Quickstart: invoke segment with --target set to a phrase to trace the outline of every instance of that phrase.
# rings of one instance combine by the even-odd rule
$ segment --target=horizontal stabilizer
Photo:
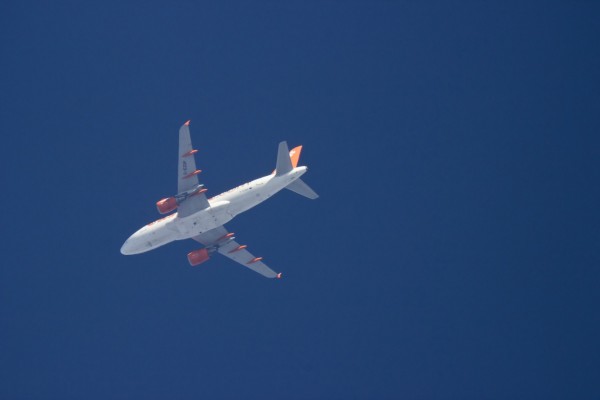
[[[288,189],[298,194],[311,199],[315,199],[319,197],[318,194],[313,191],[305,182],[300,179],[296,179],[296,180],[286,187]]]

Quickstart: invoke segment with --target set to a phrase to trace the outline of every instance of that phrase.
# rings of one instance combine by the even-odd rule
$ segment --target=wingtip
[[[184,125],[185,126],[189,126],[191,121],[192,120],[189,120],[185,122]]]
[[[276,276],[277,279],[281,279],[282,277],[282,273],[278,273]]]

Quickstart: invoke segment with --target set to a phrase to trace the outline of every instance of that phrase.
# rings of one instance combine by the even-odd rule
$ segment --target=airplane
[[[195,157],[197,150],[193,149],[189,130],[190,120],[181,125],[179,132],[178,188],[175,196],[161,199],[156,204],[159,214],[167,214],[175,210],[176,212],[150,223],[136,231],[125,241],[120,250],[123,255],[132,255],[150,251],[177,240],[192,239],[203,245],[202,249],[191,251],[187,256],[190,266],[197,266],[207,261],[213,253],[218,253],[268,278],[281,278],[283,273],[276,273],[265,264],[262,257],[256,257],[249,252],[246,245],[240,245],[235,239],[234,233],[227,230],[224,225],[238,215],[263,202],[284,188],[311,199],[315,199],[319,196],[299,178],[308,170],[306,166],[297,166],[303,146],[296,147],[290,151],[285,141],[279,143],[275,170],[271,174],[254,180],[208,199],[205,194],[207,190],[198,180],[198,174],[202,171],[196,168]]]

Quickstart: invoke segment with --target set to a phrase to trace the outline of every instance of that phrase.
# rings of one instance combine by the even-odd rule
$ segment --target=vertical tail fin
[[[289,172],[293,169],[292,163],[290,158],[288,146],[286,141],[284,141],[279,144],[275,174],[278,176],[285,174]]]
[[[284,141],[279,144],[277,164],[276,170],[272,171],[278,176],[284,174],[288,172],[297,167],[302,149],[302,145],[296,147],[289,152],[289,160],[291,163],[291,168],[289,167],[284,155],[288,151],[287,142]]]
[[[284,175],[297,167],[302,149],[301,145],[296,147],[290,151],[289,151],[286,140],[279,144],[276,169],[274,170],[276,176]],[[319,197],[305,182],[298,178],[288,185],[286,188],[298,194],[311,199],[315,199]]]

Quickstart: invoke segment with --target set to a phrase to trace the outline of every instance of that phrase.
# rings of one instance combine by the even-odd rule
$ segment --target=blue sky
[[[100,3],[24,1],[3,6],[0,16],[0,111],[3,223],[0,286],[0,397],[8,399],[160,399],[169,398],[412,399],[599,398],[600,392],[599,316],[600,205],[600,83],[599,10],[596,2],[254,2]],[[304,145],[301,162],[310,167],[305,179],[322,197],[314,202],[285,191],[226,225],[258,255],[286,278],[269,281],[219,257],[197,268],[188,267],[186,253],[199,247],[192,241],[177,242],[141,256],[121,256],[118,248],[133,231],[158,217],[154,203],[176,191],[177,128],[189,118],[202,181],[213,195],[273,171],[278,141]]]

